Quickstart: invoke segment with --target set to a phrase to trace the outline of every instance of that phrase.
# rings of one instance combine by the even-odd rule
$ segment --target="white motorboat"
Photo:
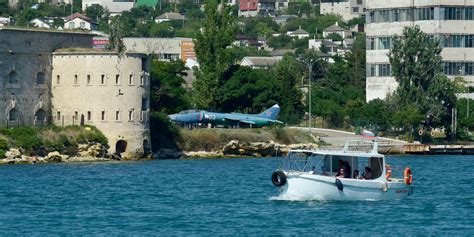
[[[386,162],[385,156],[378,153],[378,143],[370,141],[347,141],[342,150],[291,150],[285,159],[281,168],[272,173],[272,183],[279,188],[281,196],[307,200],[391,200],[407,198],[413,191],[411,170],[406,166],[403,178],[397,178],[391,177],[391,168]]]

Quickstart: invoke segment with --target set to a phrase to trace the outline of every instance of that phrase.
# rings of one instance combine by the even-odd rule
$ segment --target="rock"
[[[57,151],[55,151],[48,153],[48,154],[44,161],[46,162],[53,163],[61,162],[62,160],[61,154]]]
[[[14,159],[21,158],[21,153],[19,149],[14,148],[10,148],[5,154],[6,159]]]
[[[169,149],[161,148],[163,149],[159,149],[153,156],[154,158],[159,159],[178,159],[182,157],[183,155],[183,153],[179,151],[173,149]]]

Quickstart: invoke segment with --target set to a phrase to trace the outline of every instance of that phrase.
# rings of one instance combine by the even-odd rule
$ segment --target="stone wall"
[[[54,124],[61,126],[84,124],[94,125],[109,139],[110,153],[121,153],[124,158],[135,158],[149,150],[150,144],[149,121],[149,77],[147,71],[147,58],[142,54],[133,54],[119,55],[115,53],[90,51],[88,52],[54,52],[52,62],[53,67],[52,98],[52,111]]]
[[[0,127],[10,126],[31,125],[37,125],[49,122],[51,77],[51,53],[58,48],[73,47],[92,47],[92,39],[93,35],[81,33],[62,32],[35,30],[13,29],[0,28]]]

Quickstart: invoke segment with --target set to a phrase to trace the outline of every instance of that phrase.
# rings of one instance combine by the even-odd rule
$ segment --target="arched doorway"
[[[35,114],[35,121],[36,125],[44,125],[46,122],[46,111],[43,109],[39,109]]]
[[[116,154],[120,154],[126,151],[127,146],[127,142],[124,140],[118,140],[115,145],[115,152]]]
[[[8,120],[12,122],[17,121],[18,121],[19,117],[19,111],[15,108],[14,108],[10,110],[9,113]]]

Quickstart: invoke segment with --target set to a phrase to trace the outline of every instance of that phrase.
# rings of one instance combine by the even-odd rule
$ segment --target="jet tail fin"
[[[278,114],[280,110],[280,108],[277,103],[270,108],[259,114],[257,115],[260,117],[266,118],[269,119],[276,120]]]

